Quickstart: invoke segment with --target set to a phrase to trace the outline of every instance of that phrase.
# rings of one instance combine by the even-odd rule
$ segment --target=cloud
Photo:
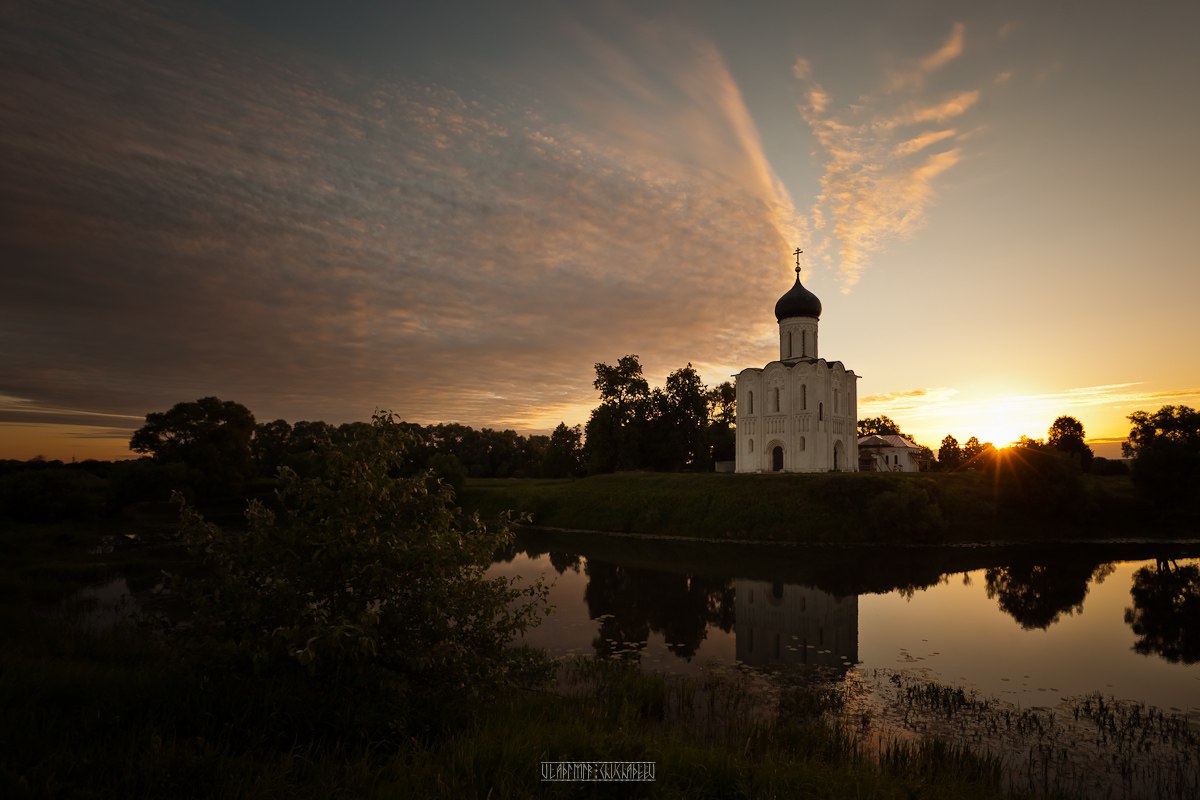
[[[895,70],[890,73],[886,82],[890,91],[918,89],[922,86],[926,77],[946,64],[962,55],[964,46],[965,24],[956,21],[945,41],[935,50],[921,57],[906,70]]]
[[[530,103],[380,72],[361,73],[259,38],[202,9],[181,6],[168,15],[138,3],[31,5],[0,40],[11,56],[0,68],[12,110],[0,138],[9,157],[0,165],[0,248],[13,269],[0,274],[0,393],[29,400],[43,421],[102,423],[105,414],[127,420],[208,394],[244,403],[261,418],[360,420],[382,406],[415,421],[550,428],[554,411],[577,416],[593,402],[592,365],[640,351],[652,379],[691,360],[718,365],[759,359],[755,337],[772,326],[745,327],[745,308],[769,309],[804,222],[764,156],[757,131],[727,66],[707,41],[666,26],[636,26],[628,36],[581,38],[578,64],[548,78],[562,105]],[[34,419],[8,407],[3,419]]]
[[[816,156],[824,162],[819,193],[809,211],[812,229],[824,235],[811,249],[818,259],[839,270],[844,292],[854,287],[873,258],[892,241],[906,239],[922,226],[935,197],[934,180],[963,159],[962,134],[944,124],[968,113],[980,100],[980,90],[966,89],[933,99],[920,96],[925,76],[963,54],[965,26],[956,22],[944,43],[935,51],[915,60],[909,70],[889,73],[880,92],[862,97],[843,107],[837,107],[831,95],[813,78],[814,68],[804,57],[797,60],[792,73],[803,85],[804,101],[799,108],[817,143]]]

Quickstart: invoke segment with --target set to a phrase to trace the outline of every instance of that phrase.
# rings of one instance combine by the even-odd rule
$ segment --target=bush
[[[205,566],[205,576],[191,581],[197,599],[196,618],[186,636],[202,656],[271,680],[297,680],[320,696],[323,708],[335,708],[342,698],[375,710],[376,720],[389,722],[393,733],[430,728],[523,677],[532,657],[508,646],[514,637],[539,621],[547,591],[540,583],[519,589],[503,578],[489,579],[483,575],[493,553],[512,539],[504,521],[492,530],[453,507],[453,491],[424,472],[405,478],[405,453],[417,442],[391,414],[379,414],[349,442],[331,446],[326,475],[304,480],[288,469],[281,469],[278,514],[254,500],[247,506],[247,531],[222,531],[185,506],[183,527],[195,555]]]

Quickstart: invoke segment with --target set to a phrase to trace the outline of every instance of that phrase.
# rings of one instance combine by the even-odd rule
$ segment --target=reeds
[[[1124,798],[1200,798],[1200,730],[1183,716],[1135,702],[1122,701],[1096,694],[1067,699],[1056,708],[1021,708],[965,690],[901,674],[877,671],[870,677],[878,692],[874,701],[881,731],[888,730],[895,736],[938,737],[1002,761],[1003,784],[1011,790],[1037,796]]]

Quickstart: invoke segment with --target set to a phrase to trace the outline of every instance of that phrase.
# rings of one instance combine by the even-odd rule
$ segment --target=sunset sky
[[[1117,455],[1132,411],[1200,402],[1200,282],[1193,231],[1200,216],[1200,4],[1193,2],[586,2],[163,2],[14,0],[0,26],[0,458],[128,457],[127,440],[147,413],[210,394],[247,405],[258,419],[357,421],[384,407],[409,420],[544,432],[559,422],[582,423],[595,402],[593,363],[638,353],[653,384],[690,361],[711,385],[778,356],[773,304],[794,280],[792,250],[804,248],[804,283],[822,299],[821,354],[859,373],[859,417],[889,414],[925,445],[975,435],[1002,445],[1024,434],[1040,438],[1058,414],[1078,416],[1100,455]]]

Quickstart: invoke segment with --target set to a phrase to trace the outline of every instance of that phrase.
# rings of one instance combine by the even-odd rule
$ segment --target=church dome
[[[808,317],[819,318],[822,310],[821,301],[801,284],[798,271],[796,281],[790,290],[780,297],[775,306],[775,314],[778,322],[793,317]]]

